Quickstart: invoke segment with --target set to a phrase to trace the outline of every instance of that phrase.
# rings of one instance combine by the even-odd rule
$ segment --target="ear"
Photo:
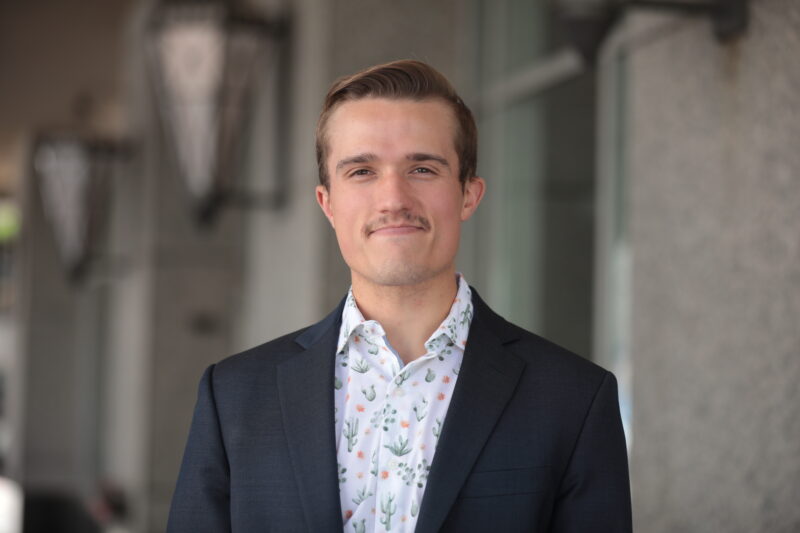
[[[318,185],[315,190],[317,202],[326,217],[331,225],[331,226],[335,228],[332,211],[330,205],[330,195],[329,191],[326,187],[322,185]]]
[[[318,185],[315,190],[316,194],[316,199],[321,209],[331,225],[331,226],[335,228],[333,217],[333,215],[330,204],[330,194],[329,189],[322,185]]]
[[[468,220],[476,210],[482,199],[485,191],[485,181],[480,177],[475,176],[468,180],[464,187],[463,200],[461,212],[461,220],[464,221]]]

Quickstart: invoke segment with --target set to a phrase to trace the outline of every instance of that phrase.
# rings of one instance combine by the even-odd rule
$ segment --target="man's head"
[[[332,86],[326,96],[318,123],[316,134],[316,153],[320,183],[327,188],[329,184],[329,171],[326,166],[329,152],[329,143],[327,128],[330,117],[337,107],[346,102],[369,98],[383,98],[393,100],[405,99],[415,101],[438,99],[442,101],[451,109],[457,126],[454,141],[455,150],[458,156],[459,168],[458,176],[462,186],[471,178],[476,175],[477,159],[477,128],[471,111],[464,103],[448,80],[439,72],[425,63],[413,60],[399,60],[369,68],[352,75],[340,78]]]
[[[393,70],[392,65],[372,68],[347,80],[377,79],[382,82],[336,83],[321,118],[318,151],[322,184],[316,188],[317,201],[334,229],[345,261],[351,269],[353,284],[364,282],[376,286],[416,286],[437,280],[451,282],[462,223],[472,215],[483,196],[484,182],[474,174],[474,122],[469,114],[466,130],[472,147],[464,165],[462,134],[464,127],[453,106],[459,106],[469,113],[441,75],[425,64],[403,61],[401,70]],[[429,93],[433,86],[450,90],[450,99]],[[426,75],[418,79],[407,72],[411,68]],[[417,91],[397,93],[400,85]],[[389,82],[396,78],[403,82]]]

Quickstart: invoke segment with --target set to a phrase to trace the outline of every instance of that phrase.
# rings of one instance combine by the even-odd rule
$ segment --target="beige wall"
[[[48,2],[45,10],[42,2],[0,2],[0,130],[0,191],[14,191],[23,175],[26,143],[35,128],[45,126],[63,127],[83,122],[100,131],[118,133],[123,127],[124,120],[119,79],[122,44],[120,37],[133,0],[87,0],[78,2]]]

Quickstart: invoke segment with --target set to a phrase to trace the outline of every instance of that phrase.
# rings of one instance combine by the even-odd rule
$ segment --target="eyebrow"
[[[359,164],[371,162],[376,160],[377,156],[372,153],[363,153],[354,156],[343,159],[338,162],[336,166],[336,170],[338,171],[345,166],[352,164]]]
[[[408,155],[407,154],[407,159],[417,162],[434,161],[444,166],[449,168],[449,162],[443,157],[434,154],[426,153],[413,153]]]
[[[336,172],[348,165],[355,164],[360,164],[372,162],[378,159],[377,155],[373,153],[364,153],[345,158],[339,161],[336,166]],[[407,160],[417,162],[434,161],[446,167],[450,167],[449,163],[444,157],[428,153],[416,152],[406,155]]]

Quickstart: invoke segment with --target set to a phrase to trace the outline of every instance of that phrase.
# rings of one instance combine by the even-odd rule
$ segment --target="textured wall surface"
[[[131,117],[131,135],[139,144],[126,169],[125,182],[118,191],[128,193],[119,199],[114,214],[117,219],[111,241],[130,262],[128,273],[115,280],[112,295],[113,324],[108,381],[118,387],[107,391],[110,405],[106,439],[109,472],[133,494],[136,531],[163,531],[183,452],[198,384],[203,368],[229,354],[237,326],[235,318],[242,278],[243,218],[240,210],[223,210],[212,226],[200,227],[193,217],[192,204],[173,152],[173,142],[159,117],[145,66],[142,43],[144,18],[133,19],[127,74],[132,81],[127,88]],[[129,323],[144,340],[136,342],[123,326]],[[137,359],[136,364],[121,359],[115,350]],[[129,379],[141,386],[137,392],[124,385]],[[126,455],[117,454],[111,445],[125,446]],[[138,476],[130,470],[135,466],[141,470]],[[137,443],[133,446],[124,443],[124,439]],[[135,291],[145,293],[131,298]]]
[[[737,44],[721,45],[713,39],[706,20],[634,20],[632,26],[654,37],[634,44],[629,63],[628,107],[633,265],[633,325],[634,416],[632,470],[636,530],[650,532],[675,531],[787,532],[800,530],[800,350],[800,66],[800,4],[793,0],[753,1],[749,34]]]

